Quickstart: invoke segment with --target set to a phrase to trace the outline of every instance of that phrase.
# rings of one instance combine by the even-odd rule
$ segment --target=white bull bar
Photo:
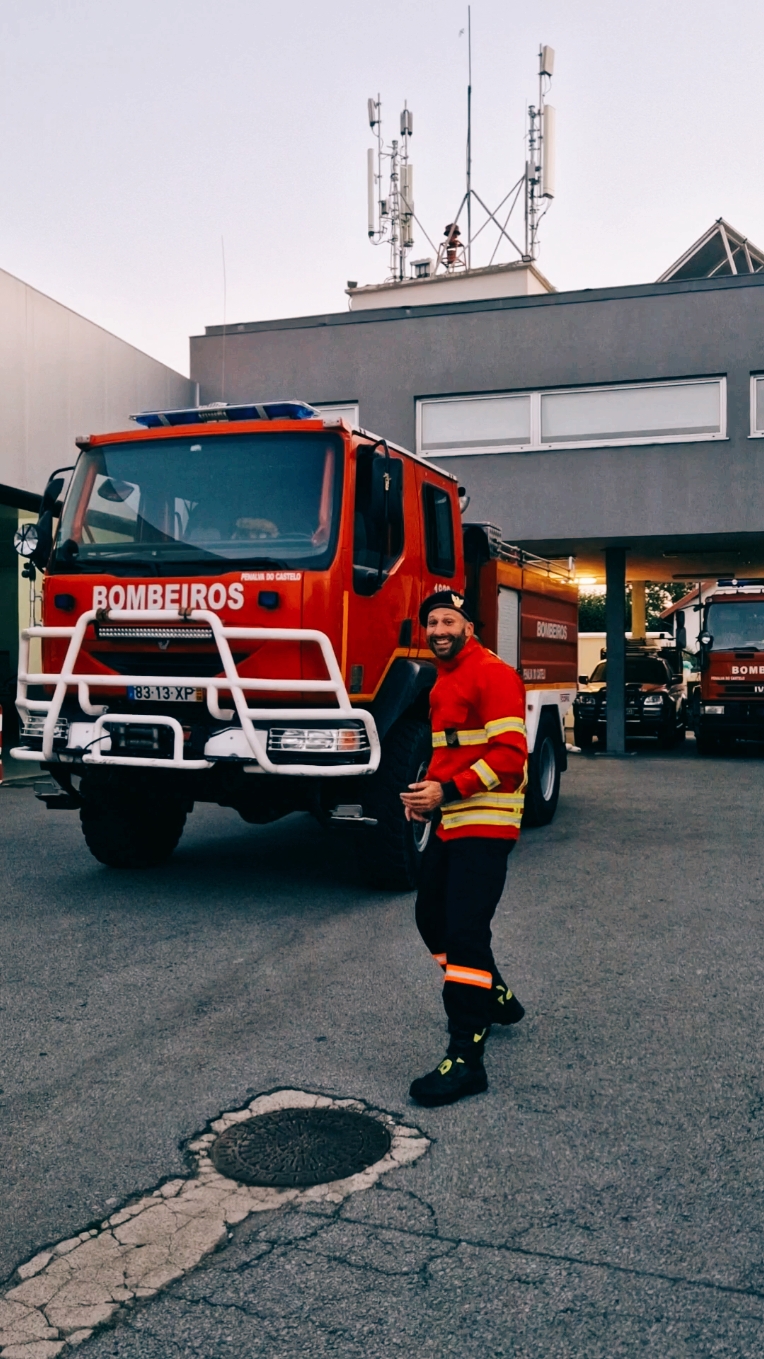
[[[238,717],[252,756],[262,770],[272,774],[335,777],[374,773],[380,762],[380,742],[372,714],[351,706],[332,645],[325,633],[314,629],[226,627],[215,613],[208,610],[89,610],[81,615],[74,626],[32,626],[21,633],[16,707],[25,723],[31,713],[45,713],[41,752],[16,747],[11,753],[14,758],[46,762],[58,759],[53,748],[55,730],[68,689],[76,687],[81,711],[97,719],[93,746],[80,757],[85,764],[135,766],[190,770],[212,768],[214,759],[183,760],[183,731],[177,719],[156,715],[109,713],[106,707],[91,702],[90,690],[152,685],[204,688],[209,713],[222,723]],[[95,621],[111,624],[143,625],[203,623],[210,627],[225,676],[216,677],[86,674],[75,669],[88,626]],[[369,743],[368,763],[317,764],[273,764],[267,753],[267,731],[255,727],[254,722],[326,722],[349,717],[364,724]],[[320,648],[329,678],[325,680],[239,677],[229,644],[231,640],[313,642]],[[108,736],[107,723],[169,726],[174,735],[172,759],[104,754],[98,747]],[[338,706],[330,708],[250,708],[245,694],[258,691],[332,694]],[[59,673],[29,672],[29,651],[31,639],[70,639],[66,657]],[[28,698],[28,686],[51,685],[56,687],[51,699]],[[219,707],[220,690],[231,692],[236,711]]]

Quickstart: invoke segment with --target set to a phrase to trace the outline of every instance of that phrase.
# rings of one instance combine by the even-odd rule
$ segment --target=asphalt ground
[[[365,890],[344,840],[297,815],[265,829],[246,826],[230,811],[199,807],[169,865],[144,873],[111,873],[89,857],[73,813],[48,813],[28,789],[0,788],[4,872],[0,918],[0,1278],[43,1246],[89,1227],[131,1196],[188,1171],[181,1145],[219,1112],[280,1086],[360,1098],[421,1128],[433,1143],[424,1157],[340,1204],[301,1205],[249,1218],[199,1269],[81,1345],[82,1359],[156,1359],[273,1356],[509,1356],[519,1359],[606,1359],[650,1353],[663,1359],[760,1356],[764,1350],[764,1076],[761,1059],[764,976],[761,813],[764,766],[759,758],[697,759],[691,741],[678,753],[572,757],[554,825],[522,836],[495,924],[496,958],[528,1010],[523,1024],[489,1039],[489,1092],[446,1110],[419,1110],[407,1100],[408,1083],[442,1057],[445,1042],[437,972],[415,933],[412,898]]]

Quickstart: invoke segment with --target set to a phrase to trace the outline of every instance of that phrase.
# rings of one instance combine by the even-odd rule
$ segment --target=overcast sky
[[[344,309],[346,281],[379,282],[387,275],[387,251],[367,243],[365,153],[372,141],[366,119],[366,97],[381,92],[386,131],[392,137],[405,98],[413,110],[416,212],[435,241],[456,209],[463,188],[467,57],[465,4],[457,0],[170,0],[0,0],[0,266],[179,369],[187,371],[188,335],[223,321],[222,236],[225,241],[228,323]],[[538,44],[556,48],[556,72],[549,100],[558,109],[557,197],[543,227],[540,267],[559,290],[654,280],[719,214],[764,246],[764,118],[762,114],[762,8],[749,0],[535,0],[472,0],[474,186],[494,205],[523,170],[526,102],[535,100]],[[432,253],[418,232],[413,257]]]

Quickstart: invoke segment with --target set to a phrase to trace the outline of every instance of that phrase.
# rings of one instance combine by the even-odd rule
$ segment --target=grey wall
[[[219,327],[191,340],[191,376],[201,383],[201,401],[220,399],[223,344],[228,401],[297,396],[315,402],[359,400],[361,424],[408,447],[415,447],[415,401],[419,396],[724,374],[728,377],[728,441],[465,457],[441,463],[466,483],[472,497],[469,516],[497,521],[512,540],[565,549],[583,539],[604,543],[635,538],[760,534],[764,528],[764,440],[749,440],[749,379],[751,371],[764,370],[764,278],[758,276],[582,292],[489,302],[294,319],[229,327],[224,340]]]
[[[76,435],[129,427],[129,415],[139,410],[195,404],[195,389],[191,381],[7,273],[0,273],[0,482],[34,491],[42,490],[51,469],[72,462],[78,453],[73,441]]]
[[[40,493],[54,468],[73,464],[78,454],[74,441],[76,435],[130,427],[129,415],[143,409],[176,407],[195,403],[195,386],[191,381],[0,269],[0,483]],[[19,628],[27,625],[28,588],[22,591],[23,609],[19,618],[19,562],[12,543],[18,520],[17,511],[0,507],[0,702],[3,698],[3,683],[17,668]],[[30,775],[32,768],[5,755],[4,779]],[[12,702],[5,694],[6,753],[15,715]]]

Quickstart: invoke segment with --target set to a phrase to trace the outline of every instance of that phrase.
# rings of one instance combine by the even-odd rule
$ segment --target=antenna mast
[[[407,255],[413,245],[413,226],[415,221],[437,255],[433,265],[432,259],[412,262],[416,278],[428,278],[442,270],[447,273],[470,271],[473,265],[473,244],[488,227],[499,233],[488,263],[490,267],[505,241],[525,264],[536,260],[539,252],[539,226],[555,195],[555,109],[546,102],[554,69],[555,52],[548,44],[539,47],[538,102],[528,108],[527,158],[523,172],[493,211],[472,186],[472,94],[471,5],[467,5],[468,58],[466,165],[466,187],[456,214],[445,228],[443,241],[436,247],[414,212],[413,169],[409,159],[409,140],[413,133],[413,116],[406,103],[400,117],[400,135],[386,147],[382,138],[381,97],[368,99],[368,121],[376,140],[376,149],[367,150],[368,237],[373,244],[389,243],[390,253],[389,281],[402,282],[406,280]],[[509,223],[522,195],[524,207],[524,248],[510,235]],[[478,206],[485,218],[473,233],[473,204]],[[388,163],[389,183],[387,194],[383,196],[383,161]],[[458,224],[466,208],[466,238]]]
[[[413,115],[406,102],[400,116],[400,141],[394,138],[388,147],[384,146],[382,134],[381,100],[379,94],[376,99],[368,99],[368,117],[370,126],[377,139],[376,158],[376,172],[374,167],[375,151],[369,148],[367,157],[368,235],[373,244],[390,242],[390,279],[399,282],[405,280],[407,255],[413,244],[414,203],[413,198],[413,166],[409,159],[409,140],[413,133]],[[389,162],[389,189],[386,197],[382,196],[383,159]]]
[[[538,234],[540,222],[550,205],[541,201],[554,199],[555,189],[554,177],[555,159],[555,109],[545,102],[554,69],[554,50],[547,44],[539,48],[538,104],[529,106],[528,151],[525,174],[525,246],[524,259],[530,262],[538,258]]]
[[[466,196],[467,218],[467,268],[471,269],[472,259],[471,253],[472,247],[472,199],[471,176],[472,163],[471,142],[471,102],[472,90],[471,67],[471,6],[468,5],[468,78],[467,101],[467,142],[466,165]]]

